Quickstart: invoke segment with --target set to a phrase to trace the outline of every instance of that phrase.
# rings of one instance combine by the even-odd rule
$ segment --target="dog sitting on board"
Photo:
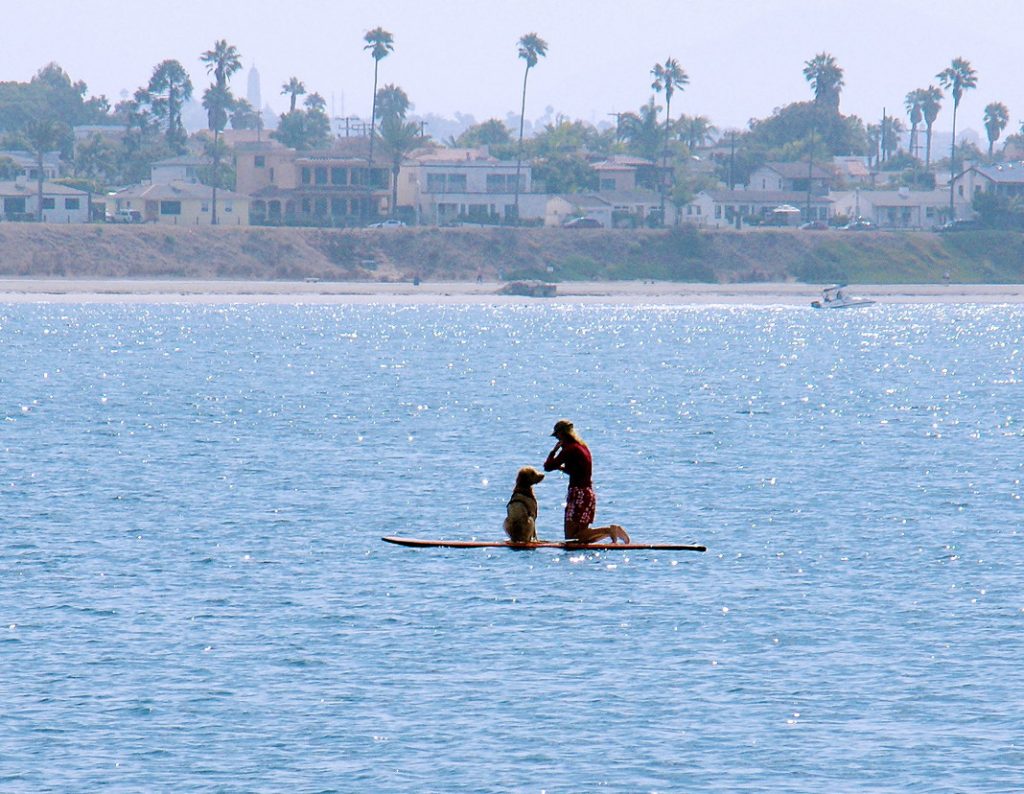
[[[537,541],[536,526],[537,510],[537,501],[533,492],[533,486],[543,480],[545,475],[531,467],[523,467],[518,471],[512,496],[507,505],[507,516],[504,522],[504,529],[512,543],[528,543]]]

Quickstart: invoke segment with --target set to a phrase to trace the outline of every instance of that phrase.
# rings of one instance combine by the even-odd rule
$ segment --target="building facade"
[[[46,223],[88,223],[90,214],[90,193],[66,186],[44,181],[42,197],[42,221]],[[0,182],[0,220],[9,221],[34,221],[38,218],[39,198],[38,185],[37,181],[19,177],[14,180]]]

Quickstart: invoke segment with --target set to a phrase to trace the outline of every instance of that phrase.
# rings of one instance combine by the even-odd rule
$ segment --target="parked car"
[[[386,220],[370,224],[370,228],[392,228],[405,227],[406,223],[397,219],[386,219]]]
[[[956,219],[947,222],[939,226],[937,230],[941,232],[978,230],[984,228],[980,221],[973,219]]]
[[[876,224],[869,220],[862,218],[858,218],[839,228],[844,230],[863,231],[873,230],[877,229]]]
[[[602,224],[596,219],[588,217],[577,217],[563,223],[563,228],[602,228]]]
[[[823,220],[818,219],[803,223],[799,227],[800,229],[809,230],[828,230],[829,226],[827,222]]]
[[[122,209],[106,215],[106,221],[112,223],[142,223],[142,218],[141,211]]]

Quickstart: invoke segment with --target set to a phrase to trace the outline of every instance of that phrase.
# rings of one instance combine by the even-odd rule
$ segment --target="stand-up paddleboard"
[[[699,545],[626,543],[622,544],[608,543],[596,543],[586,544],[569,541],[541,541],[529,543],[517,543],[493,541],[433,540],[388,536],[381,538],[387,543],[416,548],[503,548],[515,550],[529,550],[546,548],[570,550],[664,550],[705,552],[707,546]]]

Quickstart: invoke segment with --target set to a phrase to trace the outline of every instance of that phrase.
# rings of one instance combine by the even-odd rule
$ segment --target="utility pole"
[[[611,112],[606,115],[611,116],[616,119],[616,133],[615,138],[617,142],[621,141],[621,117],[627,114],[618,112],[617,112]]]
[[[735,172],[734,168],[735,156],[735,149],[736,135],[735,131],[732,130],[730,140],[730,150],[729,173],[729,182],[728,189],[733,190],[735,186]]]

